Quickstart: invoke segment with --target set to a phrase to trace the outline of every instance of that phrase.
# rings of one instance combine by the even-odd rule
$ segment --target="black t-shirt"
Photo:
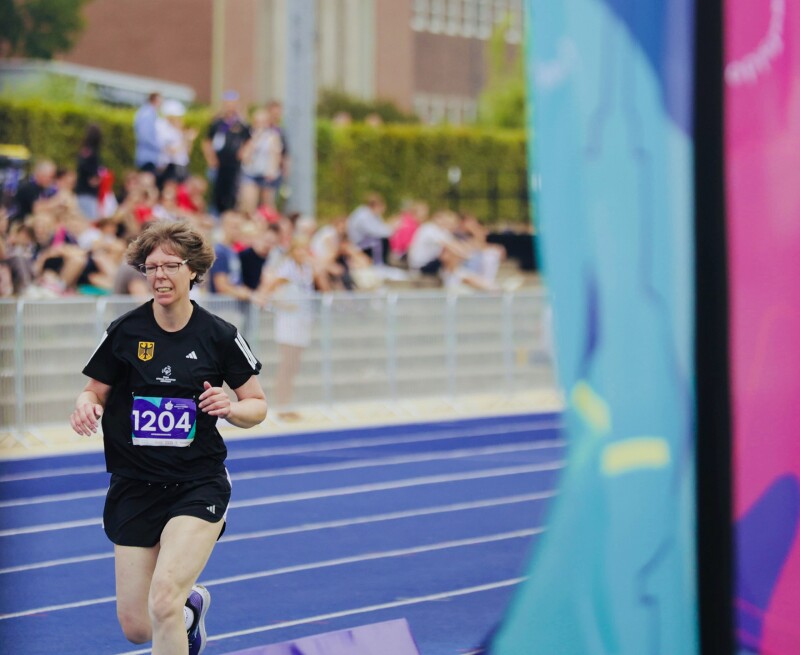
[[[105,406],[102,421],[107,471],[131,478],[158,481],[179,481],[199,478],[223,471],[227,450],[216,424],[217,419],[196,408],[206,380],[214,387],[225,382],[235,390],[260,371],[261,365],[235,326],[210,313],[193,302],[193,313],[187,325],[177,332],[167,332],[158,325],[153,315],[153,300],[112,321],[83,371],[88,376],[112,387]],[[145,443],[158,443],[158,436],[181,436],[176,440],[190,445],[133,445]],[[175,432],[169,435],[162,434],[163,430]]]
[[[84,149],[79,153],[76,174],[76,181],[74,191],[77,195],[81,195],[98,196],[99,190],[99,183],[92,185],[91,180],[99,175],[100,162],[98,153],[92,150]]]
[[[266,261],[266,257],[262,257],[252,248],[248,248],[239,253],[241,268],[242,283],[249,288],[253,290],[257,289],[259,285],[263,268]]]
[[[38,184],[35,180],[32,179],[19,185],[15,198],[16,208],[12,218],[16,220],[22,220],[33,213],[33,208],[36,201],[46,195],[46,189]]]
[[[217,156],[220,167],[239,167],[238,153],[242,146],[252,137],[249,126],[237,119],[230,123],[222,118],[217,118],[211,123],[207,135]]]

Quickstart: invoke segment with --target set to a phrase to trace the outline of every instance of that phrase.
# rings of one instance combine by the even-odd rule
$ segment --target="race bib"
[[[134,396],[131,417],[133,444],[139,446],[162,446],[185,447],[191,444],[195,435],[197,410],[195,401],[191,399]]]

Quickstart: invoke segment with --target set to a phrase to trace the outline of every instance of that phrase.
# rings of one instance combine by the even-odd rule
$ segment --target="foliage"
[[[78,83],[76,79],[68,76],[53,74],[44,75],[27,78],[18,81],[13,79],[3,85],[0,97],[19,100],[46,99],[50,102],[62,103],[91,104],[96,101],[94,99],[78,93]]]
[[[417,116],[401,111],[392,101],[384,100],[366,101],[340,91],[328,89],[320,92],[317,108],[317,115],[322,118],[334,119],[338,113],[348,113],[354,122],[363,122],[366,117],[372,114],[378,114],[384,123],[413,123],[419,120]]]
[[[514,129],[524,129],[526,120],[526,91],[524,67],[524,54],[522,48],[517,47],[510,53],[505,37],[510,25],[510,15],[505,20],[498,23],[487,43],[488,78],[486,86],[478,101],[478,124],[487,127],[496,127]]]
[[[462,126],[385,125],[378,128],[363,124],[339,127],[321,119],[317,129],[317,214],[322,221],[351,212],[368,191],[378,191],[386,197],[390,211],[396,211],[405,199],[427,200],[432,209],[447,207],[455,202],[454,190],[447,178],[450,167],[460,168],[461,178],[458,188],[459,210],[471,212],[484,221],[501,220],[527,222],[525,132],[518,130],[491,130]],[[134,139],[132,126],[134,110],[99,106],[82,107],[74,104],[33,101],[10,101],[0,99],[0,143],[26,145],[36,157],[49,157],[62,166],[74,167],[78,148],[86,127],[91,122],[98,123],[104,136],[101,154],[102,162],[114,172],[117,181],[121,182],[126,171],[133,168]],[[211,118],[208,110],[187,112],[185,123],[203,134]],[[192,153],[190,168],[196,174],[205,174],[205,166],[198,137]]]
[[[44,59],[52,59],[56,54],[69,51],[84,28],[86,23],[82,13],[84,5],[91,0],[0,0],[0,55]]]

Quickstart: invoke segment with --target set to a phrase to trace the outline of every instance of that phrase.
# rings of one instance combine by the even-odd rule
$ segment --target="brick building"
[[[317,88],[337,89],[365,99],[387,98],[406,110],[412,110],[429,123],[445,119],[457,123],[474,117],[477,99],[486,79],[485,44],[496,22],[510,14],[512,27],[507,37],[512,44],[520,42],[522,26],[521,0],[317,0]],[[69,62],[157,78],[192,86],[200,102],[214,102],[225,88],[236,88],[248,104],[285,96],[285,44],[286,0],[95,0],[86,6],[87,28],[73,51],[62,59]]]

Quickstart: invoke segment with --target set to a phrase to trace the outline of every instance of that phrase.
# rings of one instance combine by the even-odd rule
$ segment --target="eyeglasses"
[[[145,276],[154,276],[159,268],[161,268],[164,273],[168,275],[172,275],[177,273],[182,265],[186,264],[189,260],[185,259],[180,262],[169,262],[157,265],[149,264],[143,264],[138,266],[138,270]]]

